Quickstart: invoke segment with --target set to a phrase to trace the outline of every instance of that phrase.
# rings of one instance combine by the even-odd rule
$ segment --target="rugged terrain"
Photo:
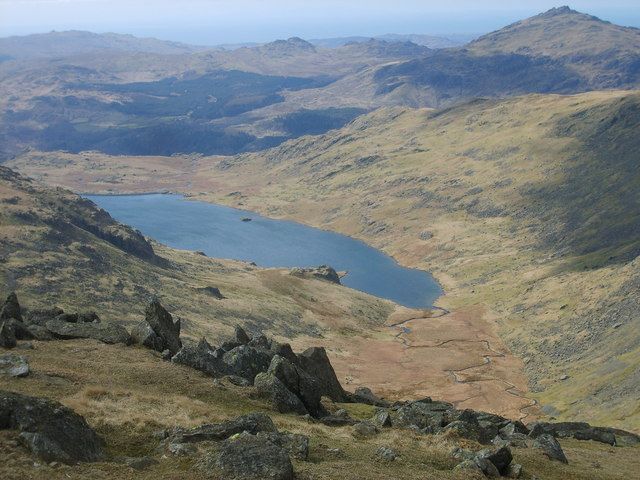
[[[628,428],[638,428],[637,394],[638,390],[637,303],[638,202],[637,135],[640,119],[639,96],[633,92],[602,92],[571,96],[529,96],[499,101],[480,100],[442,111],[387,109],[360,118],[346,128],[323,136],[303,138],[262,153],[228,158],[111,158],[96,154],[81,155],[33,153],[11,164],[47,182],[95,192],[136,192],[168,189],[192,194],[194,199],[210,200],[259,211],[275,217],[292,218],[353,235],[387,251],[404,264],[432,271],[448,292],[438,304],[453,311],[454,318],[480,319],[479,331],[491,332],[494,324],[502,337],[523,362],[533,394],[548,414],[561,418],[591,419]],[[432,333],[420,330],[432,324],[414,321],[408,340],[416,357],[434,347]],[[454,328],[450,317],[442,323],[453,327],[436,338],[468,348],[469,342],[454,336],[465,329]],[[486,378],[484,361],[477,368],[466,371],[465,381],[481,386]]]

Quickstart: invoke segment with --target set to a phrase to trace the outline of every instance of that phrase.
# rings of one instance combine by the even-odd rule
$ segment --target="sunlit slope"
[[[638,282],[637,262],[629,263],[640,249],[639,166],[640,96],[636,93],[610,92],[568,96],[530,96],[501,101],[478,101],[436,113],[419,110],[384,110],[360,119],[341,131],[315,138],[308,137],[258,155],[243,156],[224,161],[207,171],[217,186],[209,197],[279,215],[289,216],[365,238],[409,264],[433,270],[450,294],[443,300],[448,306],[475,305],[488,306],[512,348],[523,356],[533,389],[551,414],[574,418],[592,418],[638,428],[640,421],[637,408],[639,345],[638,291],[630,286]],[[225,197],[234,190],[247,194]]]

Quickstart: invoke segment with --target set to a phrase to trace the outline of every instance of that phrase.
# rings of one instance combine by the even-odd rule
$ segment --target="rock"
[[[515,463],[511,463],[507,472],[505,476],[509,478],[515,479],[519,479],[522,474],[522,469],[523,469],[522,465]]]
[[[267,371],[271,361],[271,356],[266,352],[247,345],[240,345],[225,353],[222,358],[224,362],[227,366],[230,373],[243,377],[253,383],[256,374]]]
[[[333,427],[348,426],[352,426],[359,422],[357,421],[347,416],[347,417],[335,414],[333,415],[328,415],[324,416],[319,419],[322,424]]]
[[[0,375],[4,375],[12,377],[24,377],[28,375],[30,371],[29,365],[26,357],[12,354],[7,354],[5,355],[0,355]]]
[[[11,348],[15,347],[17,343],[16,340],[15,333],[13,329],[9,323],[5,320],[0,323],[0,347],[7,348]]]
[[[216,464],[226,478],[230,479],[281,480],[294,480],[293,468],[289,456],[285,450],[272,442],[268,438],[257,436],[244,432],[234,437],[224,441],[220,449]]]
[[[293,268],[290,272],[291,275],[300,277],[311,278],[315,278],[328,281],[337,284],[341,284],[339,274],[331,267],[326,265],[322,265],[315,268]]]
[[[251,386],[251,382],[248,380],[242,377],[235,375],[228,375],[224,377],[228,382],[234,385],[242,387],[246,387]]]
[[[46,328],[52,333],[55,338],[62,339],[68,339],[89,338],[97,340],[107,344],[120,344],[131,345],[131,337],[125,328],[121,325],[114,323],[69,323],[58,320],[51,320],[46,323]]]
[[[63,322],[72,323],[77,323],[78,321],[78,314],[76,313],[62,313],[56,317],[56,320]]]
[[[197,448],[193,445],[188,443],[183,443],[175,441],[170,441],[167,446],[167,451],[171,454],[177,456],[188,456],[193,454],[197,452]]]
[[[379,432],[378,428],[373,424],[369,422],[360,422],[355,424],[353,434],[357,437],[369,437],[377,435]]]
[[[189,343],[185,344],[170,360],[174,363],[185,365],[203,372],[214,377],[220,377],[229,373],[229,367],[223,362],[221,353],[213,349],[206,339],[202,338],[197,344]]]
[[[376,413],[371,420],[373,424],[379,427],[392,427],[392,420],[391,416],[388,411],[381,409],[376,412]]]
[[[260,396],[269,400],[273,408],[280,413],[295,413],[301,415],[308,414],[307,410],[302,401],[283,384],[278,378],[271,374],[267,373],[260,373],[255,377],[254,384]]]
[[[469,472],[476,472],[480,474],[484,474],[482,470],[476,463],[473,459],[468,459],[463,461],[454,467],[453,471],[456,472],[460,471]]]
[[[393,419],[393,425],[406,428],[415,427],[421,430],[427,429],[432,432],[438,431],[447,423],[445,416],[449,410],[453,408],[452,405],[442,402],[434,402],[429,399],[429,401],[421,401],[413,402],[399,406]]]
[[[12,318],[3,321],[11,330],[12,328],[16,340],[30,340],[34,338],[34,336],[27,326],[21,321]]]
[[[376,454],[377,458],[384,461],[389,462],[396,460],[399,457],[396,451],[390,447],[386,446],[381,446],[377,449]]]
[[[25,322],[30,327],[33,325],[40,325],[44,326],[48,320],[52,320],[56,318],[60,315],[64,313],[64,311],[57,307],[49,309],[40,309],[27,312]]]
[[[219,299],[224,299],[227,297],[224,297],[220,290],[216,287],[209,286],[207,287],[199,288],[198,290],[214,298]]]
[[[340,383],[337,377],[324,348],[322,347],[311,347],[298,355],[299,365],[309,374],[318,379],[323,394],[329,397],[336,402],[343,402],[347,400],[347,396]]]
[[[541,449],[546,456],[551,459],[567,464],[568,461],[558,441],[552,435],[548,434],[542,434],[535,439],[532,446],[535,448]]]
[[[96,312],[92,311],[88,311],[86,312],[81,312],[77,314],[77,321],[81,323],[100,323],[100,319]]]
[[[68,464],[98,461],[105,457],[102,440],[87,424],[83,417],[57,402],[8,392],[0,391],[0,428],[11,429],[20,431],[20,441],[30,449],[39,458],[47,462],[57,461]]]
[[[206,424],[192,429],[176,431],[172,440],[181,443],[186,443],[206,441],[217,441],[226,439],[242,432],[247,432],[254,435],[260,432],[278,432],[270,417],[263,413],[258,412],[241,416],[231,420],[215,424]]]
[[[352,400],[357,403],[362,403],[375,406],[382,407],[388,407],[390,406],[389,402],[383,400],[376,396],[369,388],[365,387],[358,387],[355,391],[352,396]]]
[[[504,446],[494,450],[489,449],[478,452],[476,458],[483,458],[490,461],[496,468],[500,475],[506,475],[506,474],[513,459],[513,457],[509,448]]]
[[[19,321],[23,320],[21,309],[16,293],[12,291],[8,296],[4,303],[0,309],[0,321],[7,320],[12,318]]]
[[[147,307],[145,311],[145,320],[150,325],[153,330],[162,340],[163,344],[160,350],[169,349],[174,356],[182,346],[180,339],[181,322],[179,318],[174,322],[172,315],[163,307],[157,299],[152,301]]]
[[[285,358],[275,355],[271,361],[267,372],[279,379],[285,386],[290,391],[294,394],[301,400],[309,414],[317,418],[325,416],[327,412],[321,402],[321,399],[324,392],[320,382],[306,371],[298,367]]]
[[[55,339],[54,335],[44,326],[36,324],[28,324],[28,328],[30,333],[34,339],[41,341],[49,341]]]
[[[150,349],[157,351],[162,352],[164,343],[162,339],[154,331],[147,321],[141,321],[131,329],[131,339],[134,344],[142,345]]]
[[[500,474],[498,470],[494,464],[486,458],[480,457],[475,457],[474,462],[479,469],[489,478],[499,478]]]
[[[602,427],[593,427],[585,422],[560,422],[556,423],[536,422],[531,425],[530,438],[536,438],[543,434],[547,434],[561,438],[574,438],[578,440],[591,440],[611,445],[617,445],[616,437],[629,432],[617,431],[614,429]],[[640,437],[636,436],[639,440],[640,444]]]
[[[237,325],[234,330],[235,341],[242,345],[248,344],[251,340],[249,336],[246,332],[241,326]]]
[[[288,454],[297,459],[302,460],[307,460],[309,455],[309,438],[305,435],[289,433],[289,432],[260,432],[256,435],[259,437],[264,437],[276,445],[284,449]]]
[[[466,420],[457,420],[452,422],[448,424],[444,427],[444,431],[448,431],[453,432],[459,437],[481,442],[481,434],[479,424],[469,419]]]

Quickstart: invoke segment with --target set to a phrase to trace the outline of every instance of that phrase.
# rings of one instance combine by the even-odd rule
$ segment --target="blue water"
[[[180,195],[153,194],[145,195],[101,196],[90,195],[86,196],[118,220],[130,225],[160,242],[175,248],[202,251],[212,257],[251,261],[263,267],[308,267],[326,264],[339,271],[348,270],[348,275],[341,280],[344,285],[414,308],[429,308],[442,292],[438,284],[429,273],[399,266],[392,258],[362,242],[343,235],[314,228],[290,221],[268,219],[254,213],[208,203],[184,200]],[[240,221],[246,217],[252,218],[250,222]]]

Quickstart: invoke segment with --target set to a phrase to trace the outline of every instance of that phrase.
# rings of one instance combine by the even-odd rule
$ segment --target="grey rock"
[[[257,374],[268,370],[271,360],[271,356],[266,352],[247,345],[241,345],[223,354],[223,362],[227,365],[229,373],[243,377],[252,382]]]
[[[286,451],[266,438],[244,432],[237,436],[224,441],[220,449],[216,464],[224,476],[224,478],[241,480],[294,480],[294,473],[290,458]]]
[[[456,472],[460,471],[469,472],[474,472],[483,473],[482,469],[479,467],[473,459],[464,460],[454,467],[453,471]]]
[[[6,354],[4,355],[0,355],[0,375],[4,375],[12,377],[24,377],[28,375],[30,371],[29,365],[26,357],[12,354]]]
[[[603,427],[594,427],[585,422],[560,422],[556,423],[536,422],[531,425],[530,438],[536,438],[543,434],[548,434],[560,438],[574,438],[578,440],[591,440],[611,445],[617,445],[617,438],[626,435],[633,437],[640,443],[640,436],[620,430]]]
[[[57,320],[51,320],[46,323],[46,328],[52,333],[55,338],[62,339],[77,339],[88,338],[97,340],[107,344],[119,344],[131,345],[131,337],[125,328],[121,325],[114,323],[69,323]]]
[[[141,471],[159,463],[159,462],[151,457],[145,456],[141,457],[121,457],[114,459],[119,463],[125,464],[135,470]]]
[[[480,457],[476,457],[474,460],[475,463],[482,472],[489,478],[498,478],[501,476],[498,470],[494,464],[486,458]]]
[[[256,435],[259,437],[264,437],[276,445],[284,449],[288,454],[297,459],[302,460],[308,460],[309,452],[309,438],[305,435],[289,433],[290,432],[260,432]]]
[[[133,343],[144,346],[150,349],[157,351],[162,352],[164,344],[163,340],[154,332],[149,323],[145,321],[141,321],[133,327],[130,334]]]
[[[55,461],[70,464],[81,462],[91,462],[100,460],[104,458],[103,442],[98,436],[87,424],[84,418],[59,403],[48,400],[2,391],[0,395],[0,428],[18,430],[20,434],[20,441],[31,450],[33,454],[47,462]]]
[[[28,328],[30,333],[35,340],[44,341],[48,341],[56,339],[54,336],[45,326],[37,324],[28,324]]]
[[[369,388],[365,387],[358,387],[355,391],[352,396],[352,400],[358,403],[362,403],[375,406],[382,407],[388,407],[390,406],[389,402],[381,399],[374,394]]]
[[[395,450],[388,446],[381,446],[376,450],[376,455],[379,459],[384,461],[389,462],[396,460],[399,456]]]
[[[160,350],[169,349],[172,354],[176,354],[182,346],[180,339],[181,321],[178,319],[174,321],[172,316],[160,303],[156,298],[147,307],[145,311],[145,320],[150,325],[153,330],[162,340],[163,344]]]
[[[47,309],[43,309],[31,310],[26,313],[24,322],[30,326],[35,325],[39,325],[44,326],[48,320],[52,320],[56,318],[65,312],[62,309],[58,307]]]
[[[10,293],[0,309],[0,321],[7,320],[12,318],[19,321],[23,320],[21,308],[16,294],[15,292]]]
[[[0,347],[5,348],[11,348],[15,347],[17,343],[14,330],[9,323],[5,320],[0,323]]]
[[[235,341],[242,345],[248,344],[251,340],[249,336],[246,332],[241,326],[237,325],[234,330]]]
[[[77,321],[81,323],[100,323],[100,319],[96,312],[92,311],[87,311],[85,312],[79,312],[77,315]]]
[[[177,456],[188,456],[193,454],[197,452],[197,448],[193,445],[188,443],[184,443],[177,441],[170,441],[167,446],[167,451],[171,454]]]
[[[327,413],[321,402],[321,398],[324,392],[321,384],[317,379],[306,371],[298,367],[285,358],[276,355],[272,359],[268,369],[268,373],[276,377],[293,393],[301,400],[309,414],[316,418],[325,417]]]
[[[509,448],[505,446],[499,448],[491,450],[491,449],[482,450],[477,454],[476,458],[483,458],[488,460],[495,466],[498,471],[500,475],[504,475],[508,472],[509,466],[513,459],[513,457]]]
[[[552,460],[560,461],[561,462],[567,464],[568,461],[559,443],[556,438],[549,434],[542,434],[535,439],[532,446],[535,448],[541,449],[546,456]]]
[[[387,410],[379,409],[375,414],[371,420],[373,424],[379,427],[391,427],[393,423],[392,424],[392,419],[390,414]]]
[[[218,352],[207,342],[203,337],[197,344],[187,343],[170,359],[174,363],[185,365],[203,372],[214,377],[221,377],[231,372],[227,364],[223,362],[222,355]]]
[[[295,413],[301,415],[308,414],[307,410],[302,401],[283,384],[281,380],[269,373],[260,373],[255,377],[254,384],[260,396],[267,399],[275,410],[281,413]]]
[[[182,430],[177,430],[173,436],[173,441],[181,443],[185,443],[207,441],[217,441],[226,439],[242,432],[248,432],[255,435],[260,432],[278,432],[270,417],[263,413],[258,412],[245,415],[223,422],[215,424],[206,424],[192,429]]]
[[[12,329],[16,340],[30,340],[34,339],[34,336],[27,326],[21,321],[12,318],[4,320],[4,322],[8,327],[8,328]]]
[[[338,379],[327,355],[326,350],[322,347],[312,347],[298,355],[299,364],[304,370],[319,381],[319,387],[322,391],[322,395],[328,396],[335,402],[343,402],[347,400],[347,396]]]

